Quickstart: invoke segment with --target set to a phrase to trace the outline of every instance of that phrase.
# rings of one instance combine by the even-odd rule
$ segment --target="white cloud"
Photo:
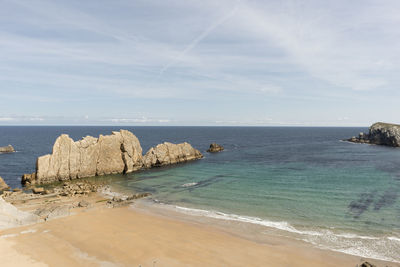
[[[336,119],[339,121],[346,121],[350,119],[349,117],[340,117]]]
[[[198,36],[182,51],[171,61],[163,67],[160,71],[160,76],[178,61],[180,60],[188,53],[200,42],[205,38],[215,29],[219,26],[221,25],[235,14],[237,10],[237,6],[235,6],[232,10],[228,12],[208,27]]]
[[[286,6],[282,1],[282,5],[259,5],[255,8],[249,4],[242,6],[237,14],[237,27],[241,27],[253,33],[259,38],[274,42],[292,56],[293,62],[301,66],[316,78],[324,80],[336,86],[351,88],[355,90],[367,90],[381,88],[390,82],[391,77],[384,74],[382,76],[382,69],[394,71],[393,66],[399,65],[399,49],[396,45],[400,40],[399,36],[400,30],[395,24],[387,25],[383,22],[381,17],[375,16],[378,12],[374,10],[375,6],[371,5],[355,5],[347,4],[343,6],[338,1],[337,6],[333,7],[328,4],[318,5],[317,1],[312,4],[300,4],[296,2],[289,2]],[[393,31],[387,38],[391,38],[392,44],[378,39],[365,40],[364,36],[369,30],[384,33],[388,30]],[[385,14],[395,8],[390,4],[386,6],[382,1],[380,14]],[[369,22],[364,22],[366,14],[372,14]],[[345,6],[347,9],[334,10],[336,8]]]
[[[36,117],[18,116],[9,116],[5,117],[0,117],[0,122],[18,122],[39,121],[44,121],[45,119],[40,117]]]
[[[15,119],[16,118],[6,117],[0,117],[0,121],[5,122],[10,121],[14,121]]]
[[[234,2],[226,0],[182,1],[175,0],[159,1],[99,1],[94,9],[92,3],[69,1],[56,2],[41,0],[34,3],[28,0],[5,1],[0,12],[0,23],[4,26],[0,32],[0,98],[6,100],[0,122],[39,123],[130,123],[134,124],[211,123],[222,121],[232,124],[284,124],[288,125],[322,123],[318,118],[326,118],[326,123],[355,123],[355,120],[337,120],[343,114],[352,118],[363,118],[367,121],[381,117],[394,119],[399,110],[396,100],[399,96],[400,48],[399,1],[374,2],[318,1],[268,1],[254,0]],[[271,114],[273,121],[254,120],[260,113]],[[191,105],[197,108],[188,114],[181,111]],[[369,114],[370,105],[377,105],[377,113]],[[57,119],[45,115],[55,113],[63,118]],[[23,114],[24,110],[27,116],[14,117],[7,114]],[[101,117],[106,108],[109,113],[106,119]],[[139,109],[146,116],[136,114]],[[340,115],[335,111],[344,109]]]
[[[118,123],[116,124],[125,123],[168,123],[172,120],[166,119],[158,119],[143,117],[139,118],[117,118],[107,119],[104,121],[110,121],[113,123]]]
[[[46,119],[42,118],[35,117],[33,118],[29,118],[29,121],[43,121]]]

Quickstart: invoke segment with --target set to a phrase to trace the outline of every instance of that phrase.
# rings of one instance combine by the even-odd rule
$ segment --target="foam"
[[[192,182],[190,183],[186,183],[180,186],[183,187],[189,187],[194,186],[198,184],[197,182]]]
[[[295,228],[288,223],[283,221],[284,222],[278,222],[265,220],[255,217],[244,216],[233,214],[227,214],[222,212],[197,209],[175,206],[174,208],[179,211],[182,211],[191,214],[191,215],[204,216],[212,218],[241,222],[250,223],[264,226],[273,228],[294,233],[314,235],[321,235],[323,234],[318,232],[312,231],[300,231]]]

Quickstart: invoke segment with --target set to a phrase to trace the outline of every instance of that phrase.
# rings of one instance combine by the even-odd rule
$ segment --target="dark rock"
[[[13,147],[14,146],[9,145],[8,146],[2,147],[0,147],[0,153],[10,153],[15,152],[15,151]]]
[[[143,198],[151,195],[150,193],[146,192],[144,193],[137,193],[132,195],[127,198],[127,200],[131,200]]]
[[[224,147],[216,143],[212,143],[207,151],[208,152],[212,153],[219,152],[224,150]]]
[[[16,192],[22,192],[22,189],[18,188],[15,188],[11,191]]]
[[[36,182],[36,173],[31,173],[33,174],[23,174],[21,178],[21,184],[26,186],[35,184]]]
[[[376,265],[374,265],[368,262],[365,262],[361,264],[360,267],[376,267]]]
[[[372,125],[369,129],[369,133],[360,133],[358,137],[353,137],[345,141],[357,143],[365,143],[370,144],[383,145],[395,147],[400,147],[400,125],[385,123],[379,122]]]
[[[112,200],[114,202],[121,202],[125,200],[119,197],[114,196]]]

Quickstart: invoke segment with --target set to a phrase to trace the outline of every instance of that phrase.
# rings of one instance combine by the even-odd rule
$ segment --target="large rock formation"
[[[130,132],[122,129],[120,132],[113,132],[112,135],[105,136],[101,135],[97,138],[88,136],[79,141],[74,142],[68,135],[64,134],[58,137],[53,147],[52,154],[42,156],[37,159],[36,173],[30,174],[24,174],[22,177],[22,184],[26,185],[52,183],[53,182],[102,175],[120,173],[129,173],[144,168],[148,168],[188,161],[201,158],[202,154],[187,143],[177,144],[167,143],[161,144],[149,150],[143,158],[142,153],[142,149],[139,141],[136,136]]]
[[[385,145],[395,147],[400,147],[400,125],[386,123],[378,122],[369,127],[369,133],[360,133],[358,137],[353,137],[346,140],[348,141],[358,143],[364,143],[381,145]]]
[[[2,191],[10,188],[5,182],[0,175],[0,191]]]
[[[15,151],[12,145],[7,145],[9,146],[0,147],[0,153],[10,153],[15,152]]]
[[[195,149],[188,143],[174,144],[167,142],[165,142],[149,149],[149,150],[145,155],[143,159],[144,163],[144,167],[147,168],[163,166],[178,163],[189,161],[202,158],[203,156],[199,151]]]
[[[97,138],[88,136],[76,142],[73,141],[68,135],[64,134],[58,137],[53,147],[52,154],[42,156],[37,159],[36,173],[29,175],[22,176],[22,184],[47,183],[65,180],[117,173],[128,173],[142,168],[142,149],[138,139],[130,131],[122,130],[119,132],[113,132],[112,135],[105,136],[101,135]]]

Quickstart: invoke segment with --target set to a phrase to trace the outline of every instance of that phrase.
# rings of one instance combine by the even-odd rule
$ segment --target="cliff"
[[[68,180],[109,174],[128,173],[142,169],[172,164],[197,159],[202,157],[201,153],[190,145],[186,143],[178,144],[165,143],[150,149],[143,158],[141,144],[137,137],[127,130],[121,130],[118,132],[114,132],[110,135],[105,136],[101,135],[97,138],[89,136],[75,142],[66,133],[57,138],[53,147],[52,154],[42,156],[37,159],[36,172],[32,174],[24,174],[22,177],[22,184],[43,184],[58,181]]]
[[[395,147],[400,147],[400,125],[378,122],[369,127],[369,133],[361,133],[356,138],[355,136],[347,140],[348,141],[356,143],[365,143],[370,144],[383,145]]]

